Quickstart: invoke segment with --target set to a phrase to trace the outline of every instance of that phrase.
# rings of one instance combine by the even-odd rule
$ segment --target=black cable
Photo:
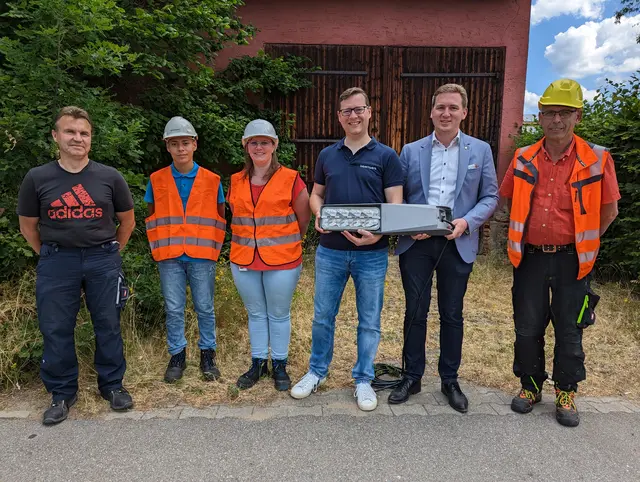
[[[448,244],[448,238],[425,282],[417,301],[415,309],[410,321],[409,327],[406,331],[403,342],[402,355],[402,367],[384,363],[374,363],[374,378],[371,385],[376,392],[388,389],[393,389],[401,384],[405,370],[405,348],[415,317],[420,306],[420,303],[427,289],[432,281],[433,275],[443,255]],[[380,379],[383,374],[395,378],[393,379]],[[454,230],[456,226],[448,221],[444,221],[450,224]]]

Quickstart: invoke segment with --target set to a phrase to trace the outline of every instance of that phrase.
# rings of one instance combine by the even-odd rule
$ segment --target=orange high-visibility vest
[[[276,266],[296,261],[302,256],[302,244],[297,218],[292,206],[293,201],[292,196],[294,184],[298,173],[294,170],[281,166],[270,178],[257,200],[252,199],[250,180],[244,171],[232,175],[228,200],[232,213],[231,229],[232,233],[230,256],[231,262],[241,266],[247,266],[254,262],[256,251],[264,263],[270,266]]]
[[[151,173],[150,179],[154,196],[154,214],[146,218],[146,230],[153,258],[158,261],[176,258],[184,254],[196,258],[217,261],[225,236],[226,221],[218,214],[217,203],[220,177],[212,172],[202,167],[198,169],[185,211],[170,166]]]
[[[573,214],[575,226],[575,244],[579,262],[578,280],[584,277],[593,269],[600,245],[600,216],[602,181],[605,163],[608,157],[606,148],[589,143],[574,135],[576,146],[576,159],[569,182],[573,204]],[[517,268],[522,260],[524,245],[524,236],[529,216],[534,189],[538,179],[538,155],[544,139],[535,144],[519,149],[515,154],[512,165],[514,172],[514,185],[508,236],[508,255],[513,265]]]

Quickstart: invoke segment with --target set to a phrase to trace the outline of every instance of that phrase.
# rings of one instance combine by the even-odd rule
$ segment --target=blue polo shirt
[[[379,142],[372,138],[370,142],[354,154],[344,143],[344,139],[322,150],[319,155],[315,165],[314,182],[325,187],[324,204],[386,203],[384,188],[403,185],[403,172],[398,154],[391,148]],[[358,251],[384,249],[388,248],[388,236],[383,236],[380,241],[372,245],[357,247],[338,232],[328,234],[321,234],[320,239],[320,245],[329,249]]]
[[[171,168],[172,174],[181,199],[183,204],[183,208],[186,212],[186,206],[199,168],[198,164],[194,162],[194,167],[189,173],[183,174],[178,171],[172,163]],[[154,203],[154,197],[151,183],[149,180],[144,198],[144,201],[148,203]],[[184,254],[175,259],[179,261],[203,262],[208,260],[193,258],[185,254]],[[222,183],[220,183],[217,200],[218,204],[222,204],[225,202],[225,198]]]

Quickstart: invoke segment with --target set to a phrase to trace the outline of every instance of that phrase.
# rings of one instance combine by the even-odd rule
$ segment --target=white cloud
[[[593,75],[620,74],[633,72],[640,69],[640,44],[636,43],[636,38],[640,29],[640,14],[632,17],[622,17],[620,24],[616,24],[613,17],[597,22],[588,22],[578,27],[572,27],[567,30],[556,35],[553,44],[547,46],[545,50],[545,56],[560,75],[578,79]]]
[[[538,0],[531,6],[531,20],[532,24],[536,25],[544,20],[567,14],[589,19],[600,19],[604,10],[604,5],[607,0]]]
[[[538,102],[541,96],[529,91],[525,91],[524,111],[525,113],[532,112],[538,112]]]
[[[584,87],[582,87],[584,101],[589,103],[592,102],[597,93],[597,90],[591,90],[587,89]]]

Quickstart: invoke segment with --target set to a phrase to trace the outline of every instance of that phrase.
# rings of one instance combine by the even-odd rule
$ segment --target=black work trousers
[[[577,255],[574,250],[554,253],[545,253],[526,249],[519,267],[514,270],[514,281],[512,291],[516,339],[513,370],[515,375],[521,379],[522,387],[534,391],[539,391],[547,377],[545,369],[544,335],[549,322],[553,324],[555,335],[555,341],[552,380],[562,389],[570,389],[577,390],[577,384],[586,378],[584,362],[585,356],[582,345],[582,329],[577,324],[589,286],[588,276],[580,280],[577,279],[579,265]]]

